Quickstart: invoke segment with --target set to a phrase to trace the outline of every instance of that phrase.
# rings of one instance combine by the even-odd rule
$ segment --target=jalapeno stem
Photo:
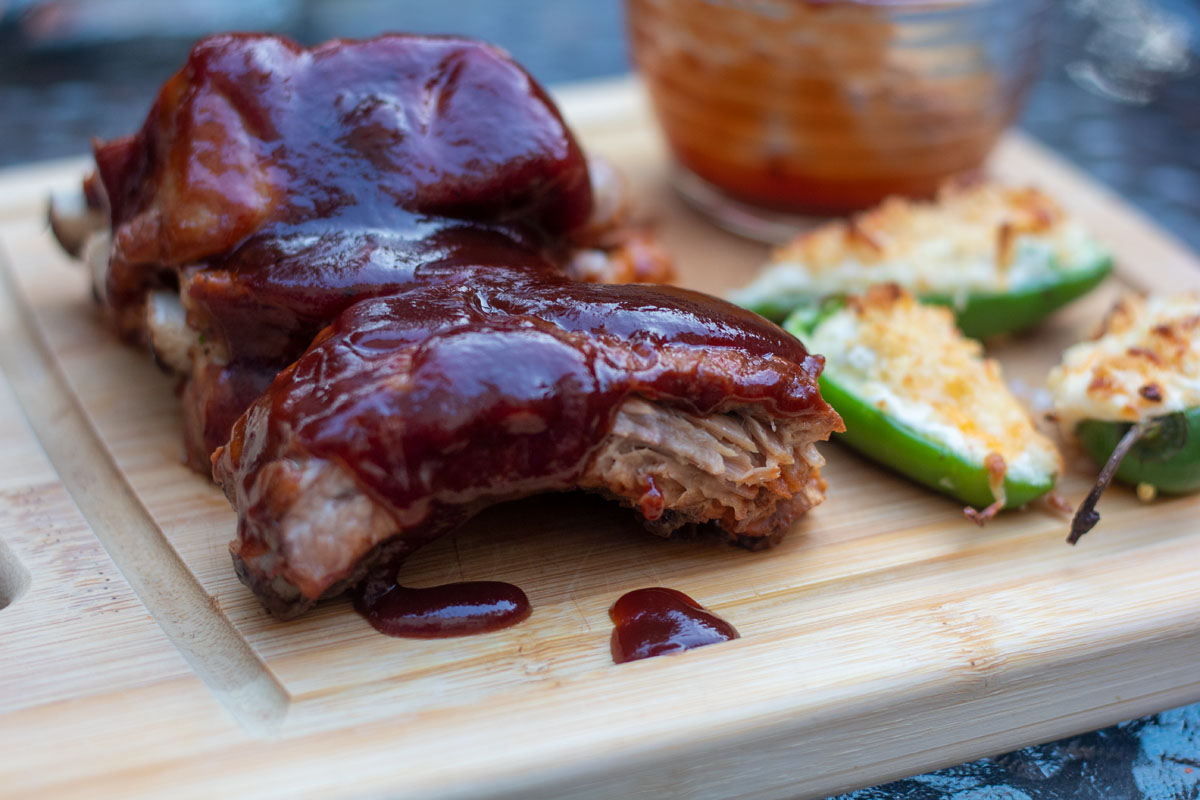
[[[1158,423],[1155,419],[1147,419],[1134,424],[1124,435],[1118,443],[1102,469],[1091,491],[1075,512],[1067,542],[1073,545],[1099,522],[1100,516],[1095,509],[1101,495],[1110,483],[1125,456],[1141,439],[1157,427]]]

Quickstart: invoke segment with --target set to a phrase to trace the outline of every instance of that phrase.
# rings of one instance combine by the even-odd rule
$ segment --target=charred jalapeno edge
[[[818,381],[822,396],[843,418],[847,430],[835,437],[872,459],[919,483],[963,502],[974,509],[987,509],[1000,499],[993,490],[988,467],[925,435],[916,429],[858,397],[839,383],[827,364]],[[1006,474],[1003,481],[1003,505],[996,508],[1018,508],[1047,493],[1055,486],[1056,475],[1051,474],[1046,481],[1032,482],[1014,479]],[[784,323],[785,330],[802,339],[813,332],[823,319],[844,305],[842,298],[832,298],[817,308],[800,309]],[[986,519],[967,514],[980,523]]]
[[[1098,522],[1100,517],[1095,507],[1101,495],[1113,478],[1131,485],[1149,484],[1157,491],[1172,494],[1182,494],[1200,490],[1200,405],[1187,410],[1150,418],[1136,423],[1084,419],[1075,426],[1075,434],[1084,452],[1096,462],[1104,465],[1091,492],[1077,510],[1073,519],[1068,542],[1074,544]]]
[[[1110,274],[1113,264],[1111,256],[1105,253],[1088,266],[1061,275],[1058,280],[1043,281],[1006,292],[974,291],[955,296],[938,293],[920,293],[916,295],[922,302],[949,307],[955,314],[956,323],[965,335],[977,339],[1024,330],[1036,324],[1061,307],[1086,294],[1099,285]],[[777,321],[805,306],[817,304],[821,298],[781,290],[772,297],[755,298],[743,304],[750,310]]]

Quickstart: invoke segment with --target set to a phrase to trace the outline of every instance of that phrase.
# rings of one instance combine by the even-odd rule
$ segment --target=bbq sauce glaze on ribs
[[[710,523],[749,546],[776,540],[796,517],[824,497],[815,443],[841,424],[815,386],[823,362],[773,324],[721,301],[677,288],[585,284],[554,275],[490,275],[463,286],[435,286],[363,301],[347,309],[236,423],[230,443],[214,454],[214,473],[239,514],[238,539],[231,545],[239,574],[275,614],[291,616],[361,580],[373,564],[394,561],[493,503],[541,492],[580,488],[602,494],[638,510],[649,528],[665,535],[685,525]]]
[[[182,374],[185,433],[192,464],[208,464],[238,513],[238,535],[231,548],[239,575],[274,613],[289,617],[350,586],[390,580],[382,569],[496,501],[580,487],[637,509],[649,528],[666,536],[684,526],[709,525],[749,547],[772,542],[824,495],[815,447],[842,423],[821,398],[815,383],[823,361],[768,321],[714,299],[683,290],[593,283],[665,279],[670,265],[649,239],[629,224],[621,182],[603,162],[587,160],[542,89],[501,51],[475,41],[395,35],[304,48],[278,37],[234,34],[203,39],[163,90],[140,132],[96,147],[99,180],[89,180],[88,206],[108,210],[112,243],[76,236],[81,225],[54,224],[61,241],[101,269],[97,292],[122,336],[150,346],[162,363]]]
[[[622,186],[609,170],[590,166],[552,102],[533,79],[502,52],[479,41],[394,35],[363,41],[333,41],[308,50],[275,35],[226,34],[205,38],[194,47],[183,69],[166,82],[143,127],[135,134],[97,145],[95,157],[111,220],[111,244],[100,292],[122,337],[151,346],[162,361],[191,377],[184,389],[186,436],[193,464],[207,465],[209,452],[227,439],[231,423],[283,367],[301,353],[317,332],[357,299],[424,283],[469,282],[478,271],[555,272],[569,269],[596,280],[661,280],[669,270],[664,257],[640,232],[623,224]]]

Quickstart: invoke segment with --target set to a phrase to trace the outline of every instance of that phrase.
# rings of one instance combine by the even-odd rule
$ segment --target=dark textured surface
[[[94,135],[105,138],[128,131],[143,115],[160,82],[181,64],[192,40],[213,27],[271,29],[310,43],[337,36],[360,37],[388,30],[453,33],[487,38],[504,46],[543,83],[554,84],[618,74],[629,70],[619,1],[553,0],[457,0],[451,3],[316,0],[266,3],[209,0],[206,14],[176,14],[176,3],[78,2],[34,3],[31,11],[10,10],[0,23],[0,166],[82,152]],[[1196,248],[1200,245],[1200,79],[1195,69],[1196,38],[1200,38],[1200,0],[1056,0],[1043,77],[1034,88],[1022,124],[1030,132],[1135,203]],[[1155,26],[1135,30],[1136,43],[1114,41],[1104,31],[1122,25],[1112,9],[1126,6],[1135,17],[1160,7],[1191,28],[1192,67],[1158,66],[1133,75],[1113,55],[1123,47],[1141,47],[1140,58],[1163,62],[1163,31]],[[1138,103],[1119,102],[1082,86],[1096,66]]]
[[[308,44],[335,36],[364,36],[387,30],[454,33],[488,38],[508,48],[538,79],[550,84],[614,75],[629,69],[618,0],[457,0],[450,2],[359,0],[284,0],[274,3],[228,0],[188,3],[75,2],[9,3],[7,16],[0,17],[0,166],[83,152],[92,136],[108,137],[131,130],[141,119],[159,84],[181,63],[192,40],[207,31],[228,28],[266,29],[287,33]],[[1042,79],[1035,85],[1021,124],[1032,134],[1131,201],[1192,246],[1200,249],[1200,81],[1196,69],[1196,44],[1200,36],[1200,0],[1057,0]],[[1200,800],[1200,708],[1197,704],[1096,732],[845,795],[842,800]]]
[[[1178,71],[1137,70],[1118,58],[1124,44],[1108,40],[1115,23],[1103,24],[1094,17],[1060,11],[1053,17],[1042,76],[1031,92],[1021,125],[1033,135],[1135,204],[1194,248],[1200,250],[1200,74],[1197,63],[1200,41],[1200,0],[1177,0],[1159,5],[1176,16],[1180,30],[1189,32],[1188,65],[1178,65]],[[1127,90],[1121,102],[1093,89],[1088,77],[1094,68],[1112,74],[1125,70],[1124,83],[1114,83],[1112,90]],[[1132,31],[1133,36],[1166,37],[1163,29]],[[1063,5],[1085,7],[1090,4],[1077,1]]]
[[[835,800],[1061,800],[1194,800],[1200,796],[1200,704],[1124,723],[1104,730],[1022,750],[843,795]]]

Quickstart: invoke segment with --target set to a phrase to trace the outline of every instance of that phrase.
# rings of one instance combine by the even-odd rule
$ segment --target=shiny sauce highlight
[[[423,588],[404,587],[393,581],[367,580],[354,591],[353,600],[356,610],[377,630],[389,636],[407,638],[447,638],[496,631],[519,623],[530,617],[531,607],[528,598],[520,588],[511,584],[495,581],[458,582]]]
[[[683,592],[663,587],[654,587],[631,591],[619,598],[610,609],[610,616],[615,625],[611,640],[612,657],[615,663],[623,663],[692,649],[738,638],[739,634],[731,624],[698,603]]]

